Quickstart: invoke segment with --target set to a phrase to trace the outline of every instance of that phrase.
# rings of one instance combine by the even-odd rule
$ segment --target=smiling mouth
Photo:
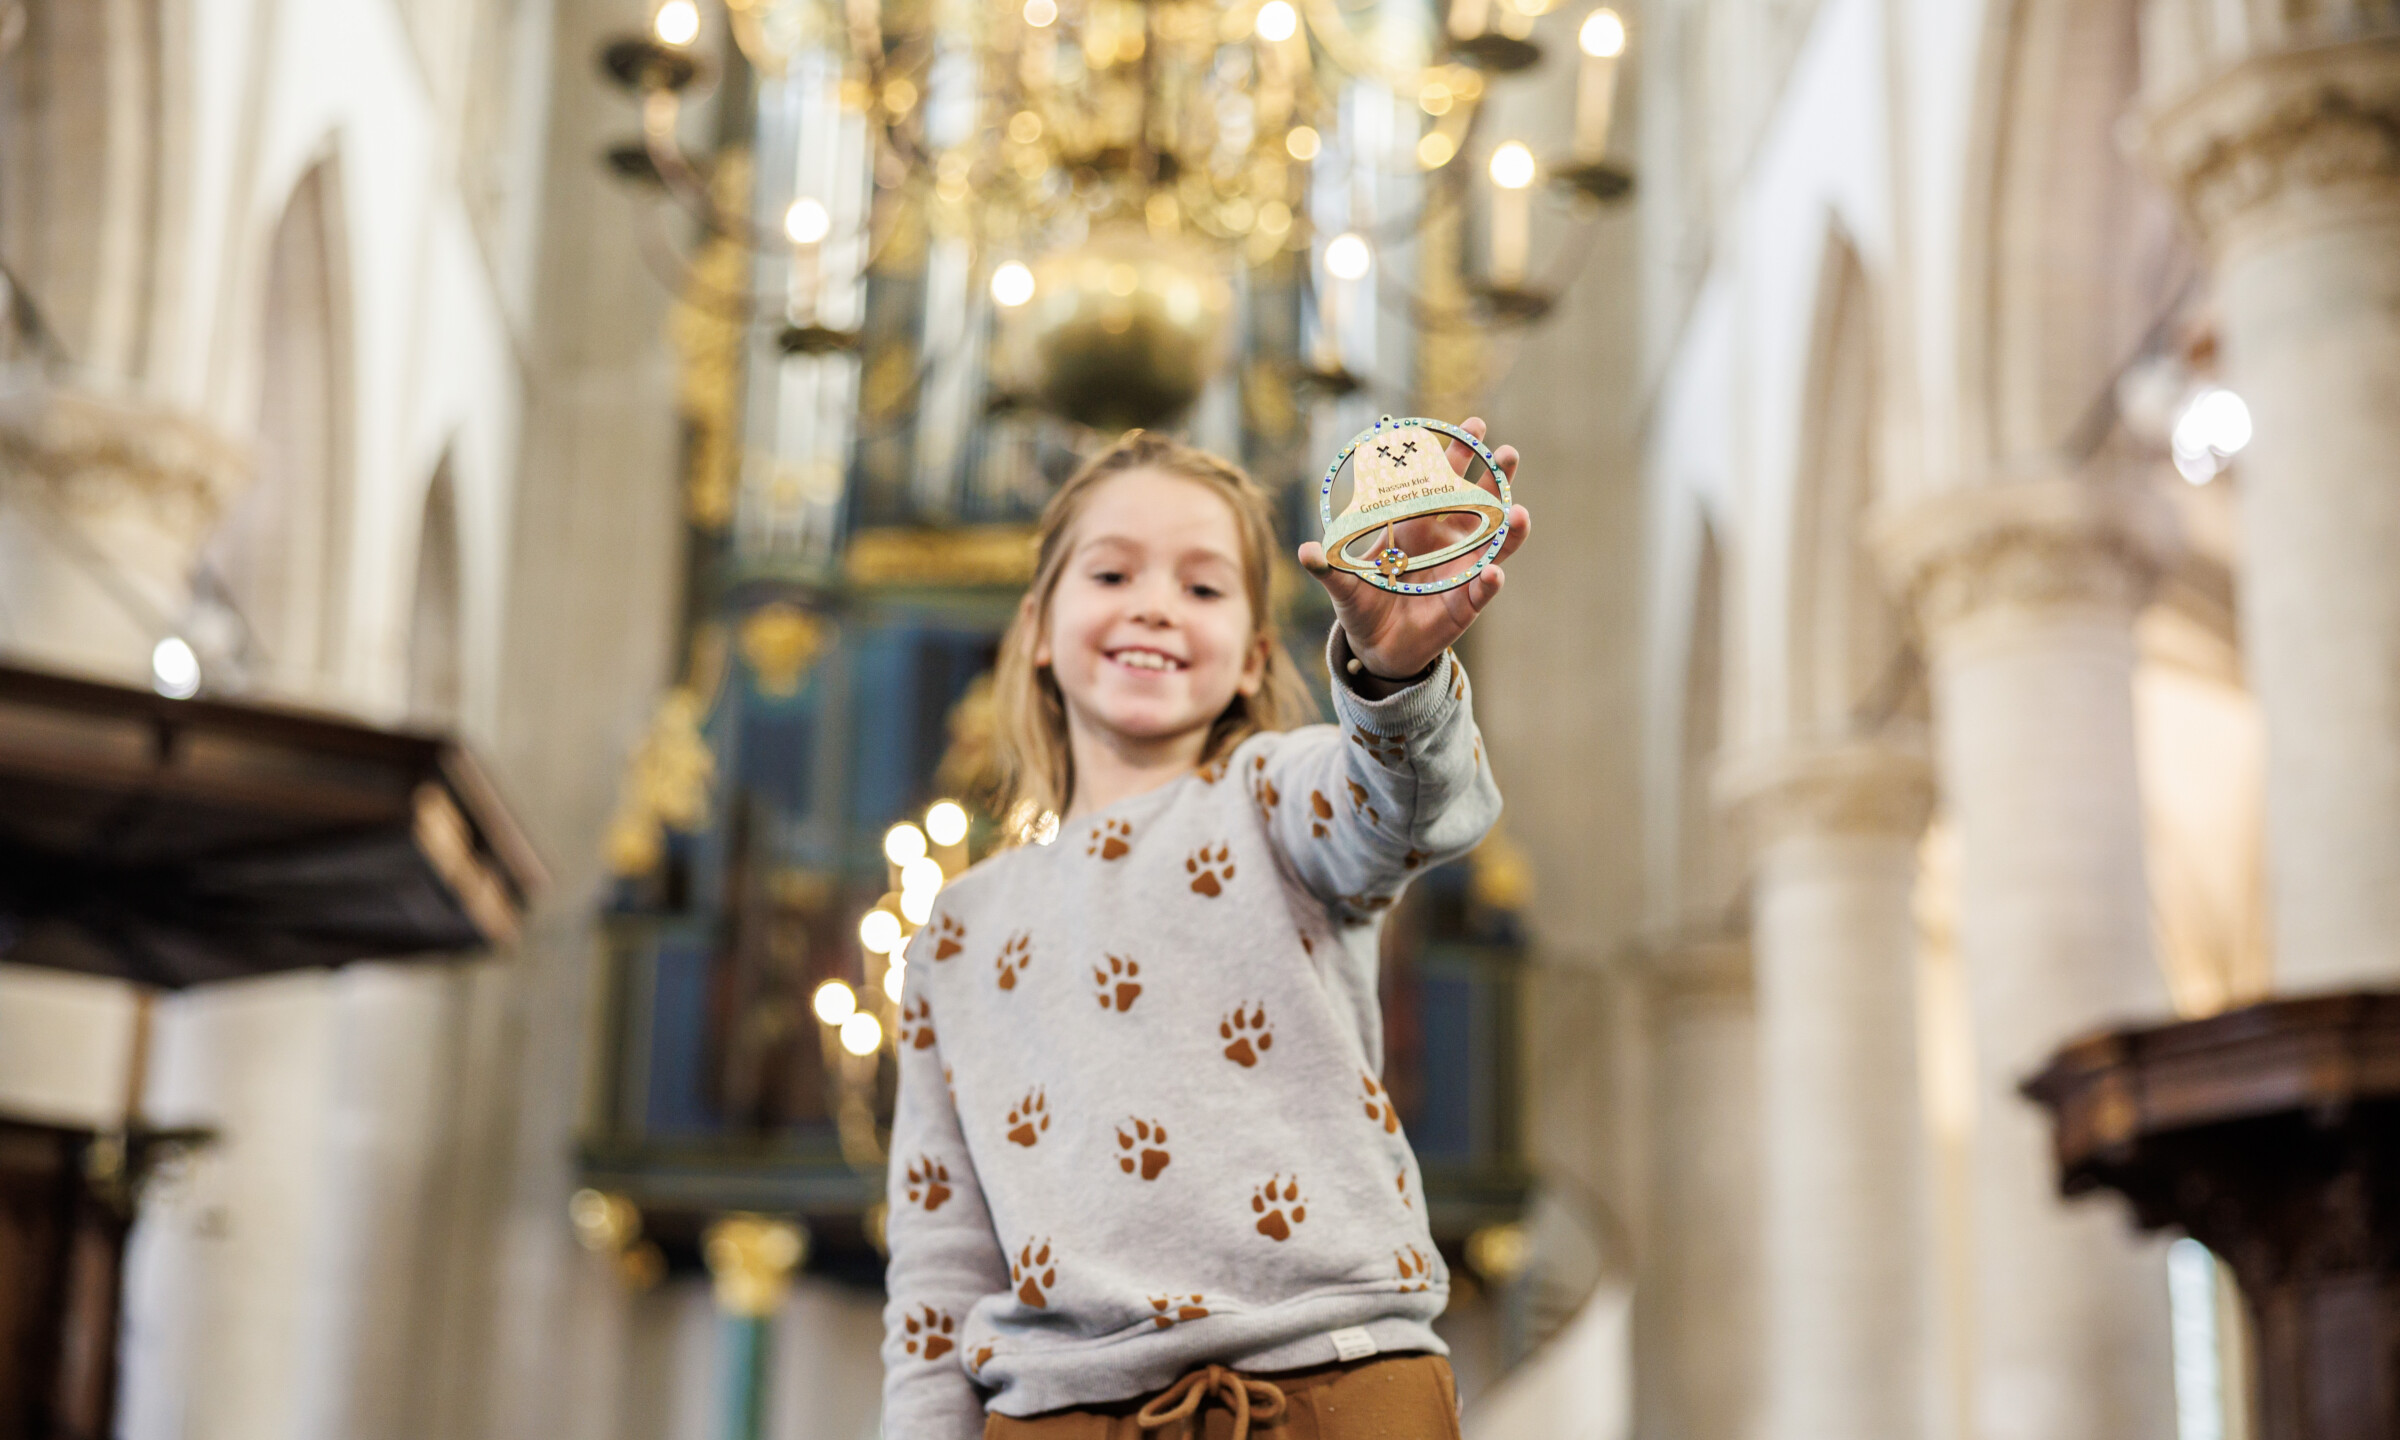
[[[1129,668],[1157,673],[1169,673],[1187,669],[1184,661],[1157,651],[1145,649],[1122,649],[1108,652],[1108,658]]]

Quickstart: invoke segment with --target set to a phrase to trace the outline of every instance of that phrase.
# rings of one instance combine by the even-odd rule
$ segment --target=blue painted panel
[[[653,1136],[711,1131],[719,1127],[707,1100],[707,1013],[710,958],[706,945],[691,939],[663,940],[655,956],[648,1043],[647,1092],[643,1109],[645,1127]]]
[[[1409,1137],[1421,1158],[1464,1161],[1475,1156],[1480,1079],[1475,1043],[1479,1032],[1477,986],[1467,979],[1422,974],[1418,981],[1418,1023],[1421,1039],[1422,1090],[1419,1114],[1409,1120]]]

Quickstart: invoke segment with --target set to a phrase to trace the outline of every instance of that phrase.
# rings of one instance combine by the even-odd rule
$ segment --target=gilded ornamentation
[[[735,237],[719,233],[707,241],[693,260],[686,286],[668,316],[668,337],[679,358],[678,409],[692,430],[686,458],[685,507],[689,522],[703,530],[720,531],[732,522],[739,471],[738,427],[751,252]],[[737,150],[721,156],[711,187],[717,204],[731,214],[747,209],[751,172],[747,155]]]
[[[742,655],[756,677],[760,693],[773,698],[788,698],[798,693],[802,681],[826,642],[824,624],[796,605],[778,600],[756,608],[740,623],[738,643]]]
[[[859,531],[849,542],[844,561],[848,580],[864,585],[1024,586],[1032,579],[1035,558],[1034,539],[1030,528],[1014,526],[968,526],[945,529],[880,528]]]
[[[689,833],[705,821],[716,762],[701,730],[706,710],[697,690],[678,686],[662,700],[649,729],[632,756],[621,788],[618,808],[608,827],[605,850],[612,873],[628,877],[649,873],[660,862],[666,829]]]
[[[176,535],[195,542],[209,534],[252,476],[252,460],[248,452],[201,421],[151,407],[63,389],[43,388],[19,391],[0,400],[0,472],[36,477],[54,487],[69,513],[109,512],[130,501],[144,505]]]

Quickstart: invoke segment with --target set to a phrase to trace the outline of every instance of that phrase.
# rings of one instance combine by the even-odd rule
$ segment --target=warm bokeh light
[[[1344,232],[1329,242],[1325,254],[1325,265],[1329,274],[1341,280],[1354,281],[1365,277],[1372,265],[1372,250],[1364,237],[1354,232]]]
[[[882,981],[882,987],[888,999],[895,1003],[900,1002],[905,984],[907,962],[895,956],[887,968]]]
[[[659,40],[667,45],[681,47],[690,43],[697,37],[700,22],[695,0],[666,0],[655,13],[653,23],[654,33]]]
[[[874,1053],[880,1046],[883,1034],[881,1023],[873,1014],[861,1011],[851,1015],[841,1023],[839,1034],[841,1044],[846,1051],[855,1056],[864,1056]]]
[[[1285,145],[1288,153],[1296,160],[1309,161],[1316,158],[1321,148],[1321,136],[1313,127],[1302,125],[1293,128],[1286,136]]]
[[[815,198],[803,196],[793,201],[786,211],[784,226],[787,236],[796,244],[816,244],[825,239],[830,229],[830,217],[824,205]]]
[[[994,300],[1002,306],[1012,308],[1021,306],[1033,298],[1036,286],[1035,278],[1029,268],[1020,262],[1010,261],[998,266],[993,274],[990,287]]]
[[[930,917],[938,891],[931,889],[905,890],[901,896],[900,907],[902,917],[911,925],[924,925]]]
[[[826,980],[817,987],[812,996],[812,1009],[819,1020],[828,1025],[841,1025],[858,1011],[857,998],[850,986],[841,980]]]
[[[889,954],[900,948],[903,938],[900,918],[888,910],[877,908],[867,912],[859,924],[859,936],[863,946],[874,953]]]
[[[1490,163],[1490,175],[1495,184],[1505,189],[1520,190],[1532,185],[1536,172],[1536,163],[1530,149],[1521,142],[1511,140],[1495,148]]]
[[[1456,155],[1457,144],[1451,136],[1444,132],[1437,130],[1425,134],[1418,143],[1416,153],[1420,165],[1427,170],[1442,168]]]
[[[1055,0],[1027,0],[1022,13],[1027,24],[1036,28],[1045,28],[1055,22],[1059,13]]]
[[[946,878],[940,863],[924,855],[905,863],[901,869],[901,888],[904,896],[920,892],[930,895],[939,891]]]
[[[2246,404],[2236,392],[2220,387],[2209,387],[2194,394],[2176,417],[2169,440],[2174,463],[2185,479],[2198,486],[2214,477],[2231,457],[2247,446],[2253,435],[2253,423]]]
[[[969,818],[963,807],[953,801],[942,800],[929,807],[925,817],[925,829],[934,843],[944,846],[954,846],[962,842],[968,833]]]
[[[883,853],[892,864],[904,866],[925,856],[928,848],[925,834],[912,823],[902,822],[891,827],[883,839]]]
[[[1587,55],[1599,58],[1611,58],[1621,55],[1625,47],[1627,34],[1623,19],[1611,9],[1601,8],[1593,11],[1581,25],[1578,36],[1579,48]]]
[[[1297,13],[1287,0],[1267,0],[1256,16],[1255,29],[1258,37],[1272,43],[1280,43],[1289,39],[1296,33],[1298,21]]]

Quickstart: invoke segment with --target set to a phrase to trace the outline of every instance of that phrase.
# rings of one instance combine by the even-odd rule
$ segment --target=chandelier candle
[[[1579,73],[1575,117],[1573,155],[1577,163],[1592,164],[1604,158],[1612,114],[1616,66],[1625,46],[1626,32],[1622,19],[1612,10],[1603,7],[1592,12],[1581,25],[1578,38],[1583,59]]]
[[[1403,594],[1436,594],[1466,583],[1492,562],[1507,539],[1511,487],[1487,447],[1465,429],[1434,420],[1385,416],[1346,445],[1326,471],[1319,494],[1326,562],[1381,588]],[[1497,494],[1453,471],[1446,457],[1447,439],[1463,443],[1484,465]],[[1444,515],[1460,517],[1472,527],[1461,536],[1454,525],[1422,551],[1412,552],[1403,543],[1423,531],[1427,522]],[[1332,510],[1333,490],[1345,465],[1353,470],[1353,494],[1338,517]],[[1414,581],[1407,578],[1472,553],[1472,563],[1454,573]]]

